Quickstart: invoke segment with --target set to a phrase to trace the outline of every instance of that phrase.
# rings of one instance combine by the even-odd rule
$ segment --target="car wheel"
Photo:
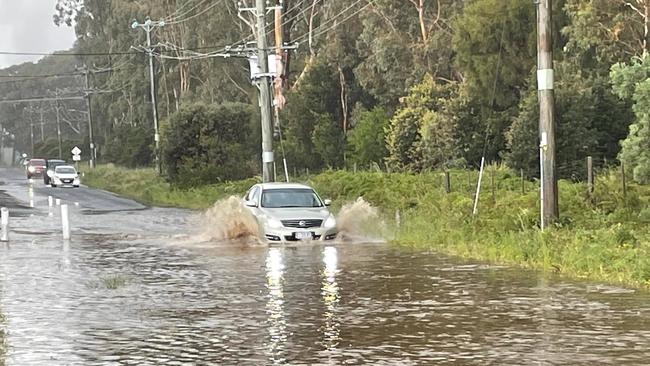
[[[58,186],[54,184],[51,184],[52,189],[53,188],[56,188]]]
[[[79,188],[81,186],[77,185],[72,186],[75,188]]]

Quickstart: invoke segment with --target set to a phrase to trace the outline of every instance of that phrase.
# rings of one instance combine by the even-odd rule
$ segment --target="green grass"
[[[395,236],[395,244],[427,249],[452,255],[497,263],[504,263],[556,272],[576,278],[584,278],[639,287],[650,287],[650,186],[630,185],[625,198],[615,170],[597,178],[595,195],[589,198],[584,183],[559,182],[561,218],[559,222],[543,232],[539,230],[538,190],[535,182],[524,182],[525,193],[522,193],[522,182],[517,174],[504,167],[489,167],[484,177],[477,215],[472,215],[473,199],[478,173],[459,170],[452,171],[452,192],[448,194],[443,189],[443,173],[429,172],[419,174],[329,171],[302,180],[314,186],[322,196],[334,200],[334,208],[361,196],[380,209],[388,222],[393,219],[396,210],[400,211],[402,224]],[[151,170],[132,170],[103,166],[86,175],[86,183],[132,197],[149,204],[202,209],[211,206],[216,200],[233,194],[242,195],[256,179],[211,185],[189,190],[172,189]],[[494,171],[494,186],[490,177]]]

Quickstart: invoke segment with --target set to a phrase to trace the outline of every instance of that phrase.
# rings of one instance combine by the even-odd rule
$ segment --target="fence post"
[[[591,156],[587,156],[587,193],[589,193],[589,197],[591,197],[594,192],[594,164],[593,160]]]
[[[627,194],[626,178],[624,164],[625,163],[621,162],[621,169],[622,183],[623,195],[625,199]]]
[[[522,196],[523,195],[525,195],[525,186],[524,173],[523,169],[520,169],[521,187]]]
[[[0,241],[5,242],[9,241],[9,212],[8,208],[4,207],[3,206],[0,210],[1,220],[0,218],[1,223],[0,232]]]
[[[495,169],[493,166],[491,170],[490,168],[491,174],[491,187],[492,199],[493,203],[496,202],[496,197],[495,188],[496,190],[495,183]]]
[[[62,235],[64,240],[69,240],[70,238],[70,230],[68,205],[64,204],[62,205],[61,206],[61,213],[62,231]]]
[[[355,161],[353,164],[353,171],[356,175],[357,171],[357,164]]]
[[[445,189],[446,193],[450,193],[451,191],[451,186],[450,173],[447,169],[447,171],[445,171]]]

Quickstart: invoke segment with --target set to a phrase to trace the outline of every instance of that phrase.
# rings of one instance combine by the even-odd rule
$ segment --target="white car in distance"
[[[308,240],[328,241],[335,239],[337,235],[336,220],[327,207],[332,203],[328,200],[322,200],[313,188],[302,184],[280,183],[265,183],[252,186],[244,198],[244,203],[256,219],[260,230],[260,236],[271,243],[284,243]]]
[[[56,166],[52,175],[50,178],[50,183],[52,187],[57,187],[70,186],[76,188],[80,186],[80,181],[79,174],[73,166],[67,165],[59,165]]]

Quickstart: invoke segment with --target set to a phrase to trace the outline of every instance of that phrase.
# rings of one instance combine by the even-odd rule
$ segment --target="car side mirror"
[[[330,206],[332,203],[333,202],[329,199],[325,199],[323,202],[325,206]]]
[[[250,207],[257,207],[257,206],[256,202],[251,200],[247,200],[246,202],[245,200],[245,206]]]

